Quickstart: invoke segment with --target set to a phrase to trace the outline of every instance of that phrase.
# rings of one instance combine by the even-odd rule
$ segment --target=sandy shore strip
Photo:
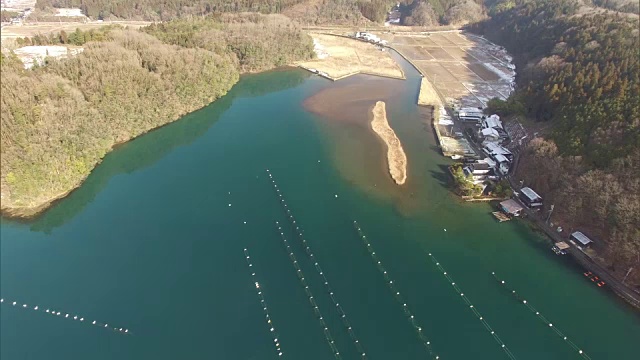
[[[318,59],[297,63],[298,66],[321,75],[335,81],[356,74],[366,74],[399,79],[406,79],[401,68],[390,55],[387,49],[376,46],[372,44],[344,37],[322,34],[311,33],[310,35],[314,41],[314,49],[318,55]]]
[[[421,85],[420,90],[418,101],[418,105],[439,107],[442,103],[435,89],[431,83],[424,76],[421,81]]]
[[[405,183],[407,176],[407,158],[399,139],[393,130],[389,125],[386,116],[386,107],[385,103],[381,101],[377,101],[372,111],[373,113],[373,119],[371,123],[372,128],[377,135],[384,141],[387,146],[387,157],[390,175],[399,186]]]

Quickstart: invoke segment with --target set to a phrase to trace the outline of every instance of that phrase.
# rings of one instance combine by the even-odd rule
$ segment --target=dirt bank
[[[407,176],[407,158],[399,139],[393,130],[389,125],[386,116],[385,102],[378,101],[372,111],[373,115],[373,119],[371,122],[371,126],[374,131],[385,143],[387,146],[387,157],[389,168],[389,172],[391,176],[398,185],[401,185],[405,183]]]

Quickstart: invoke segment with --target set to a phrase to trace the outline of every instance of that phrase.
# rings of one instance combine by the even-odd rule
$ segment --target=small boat
[[[588,271],[590,272],[586,272],[585,271],[584,276],[586,276],[588,277],[592,275],[592,272]]]
[[[593,276],[592,278],[591,276],[591,281],[594,282],[595,282],[599,281],[599,277],[597,276]]]
[[[603,281],[601,281],[597,283],[597,286],[600,287],[604,286],[606,283]]]

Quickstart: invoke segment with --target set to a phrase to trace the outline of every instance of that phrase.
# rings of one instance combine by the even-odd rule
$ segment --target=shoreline
[[[20,222],[28,222],[33,220],[42,215],[56,204],[71,195],[75,190],[79,189],[98,166],[102,163],[103,159],[119,147],[145,135],[152,131],[154,131],[180,120],[186,116],[202,109],[221,99],[229,93],[237,83],[237,81],[224,95],[200,107],[184,113],[171,120],[157,126],[150,128],[143,132],[128,139],[114,142],[102,158],[99,159],[86,176],[83,177],[79,182],[69,189],[51,197],[45,201],[33,206],[0,206],[0,217],[9,220]],[[254,73],[243,73],[239,75],[249,75]],[[274,70],[276,69],[264,70],[264,72]],[[292,65],[286,65],[282,67],[289,67]]]
[[[34,220],[61,201],[68,197],[76,190],[82,186],[87,179],[102,162],[104,158],[119,147],[124,145],[153,131],[160,129],[175,122],[180,120],[186,116],[201,110],[226,96],[233,89],[243,76],[273,71],[284,71],[298,68],[298,66],[291,64],[287,64],[276,68],[254,72],[253,71],[240,73],[240,79],[222,96],[200,107],[184,113],[173,119],[143,132],[126,140],[122,140],[114,142],[104,156],[98,160],[89,173],[84,177],[73,187],[49,198],[45,201],[33,206],[16,206],[10,207],[0,206],[0,217],[4,219],[19,222],[28,222]]]
[[[386,104],[382,101],[377,101],[372,111],[373,118],[371,122],[371,128],[387,146],[387,159],[389,171],[392,178],[398,185],[402,185],[406,182],[407,176],[407,158],[399,139],[389,124],[386,117]]]

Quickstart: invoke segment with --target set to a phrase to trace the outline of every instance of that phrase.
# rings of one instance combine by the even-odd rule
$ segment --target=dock
[[[493,216],[500,222],[509,221],[511,218],[499,211],[494,211],[496,212],[492,212]]]

